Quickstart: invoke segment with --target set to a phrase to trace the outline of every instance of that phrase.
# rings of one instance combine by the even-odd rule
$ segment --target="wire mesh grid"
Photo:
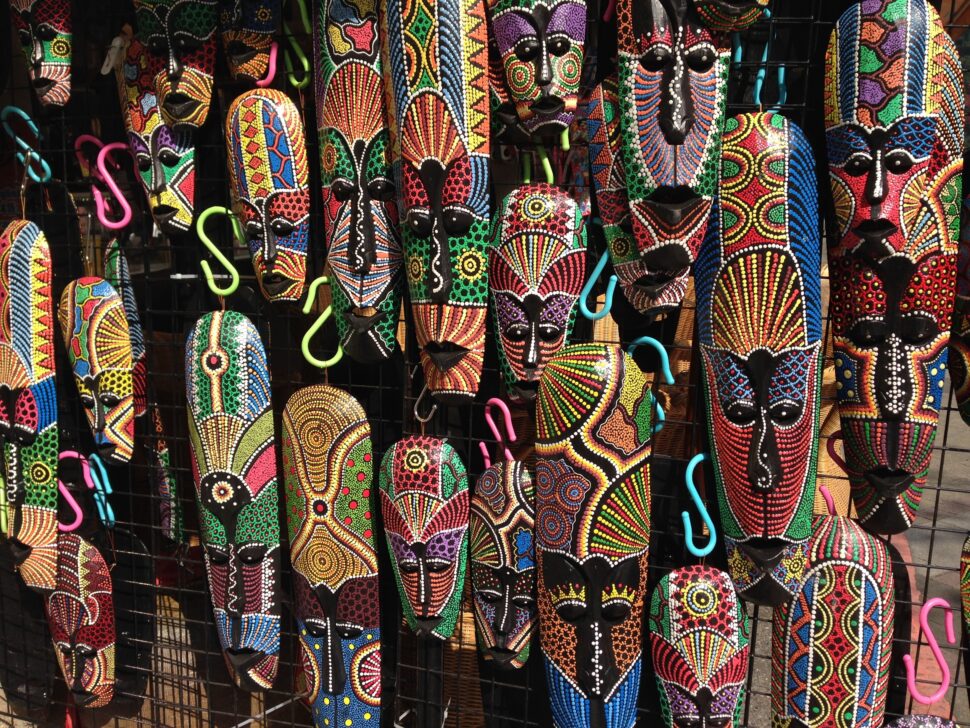
[[[199,315],[220,305],[197,278],[201,247],[194,235],[157,238],[129,169],[127,191],[137,215],[124,240],[147,339],[151,397],[160,412],[173,458],[190,549],[178,549],[158,528],[159,497],[152,487],[146,449],[154,445],[147,423],[138,425],[136,456],[131,467],[111,469],[118,526],[112,539],[96,522],[91,501],[85,501],[87,531],[122,569],[146,548],[155,574],[130,570],[114,579],[119,601],[133,618],[126,655],[118,661],[127,677],[111,706],[79,712],[82,726],[312,726],[300,698],[299,652],[288,594],[289,566],[284,564],[282,665],[274,688],[256,695],[235,689],[223,663],[211,613],[200,550],[186,427],[183,352],[186,333]],[[128,2],[76,3],[72,100],[65,109],[42,110],[30,89],[17,39],[0,12],[0,47],[10,78],[1,100],[29,110],[42,131],[39,147],[62,183],[27,187],[27,216],[42,225],[50,240],[58,290],[70,279],[95,270],[105,239],[93,217],[90,190],[74,161],[73,140],[81,133],[95,133],[107,142],[125,139],[113,77],[100,74],[104,52],[123,23],[134,20]],[[500,672],[478,657],[467,594],[455,636],[445,644],[418,641],[403,626],[385,550],[380,540],[382,633],[397,636],[384,640],[383,726],[551,726],[539,650],[521,671]],[[889,540],[899,554],[895,571],[903,615],[897,630],[889,714],[902,714],[911,708],[903,686],[899,656],[911,650],[926,680],[933,680],[932,661],[904,607],[940,595],[959,605],[958,569],[970,480],[970,432],[953,406],[952,395],[942,414],[920,517],[907,533]],[[669,415],[666,429],[655,441],[652,460],[651,587],[669,568],[694,562],[684,547],[679,512],[688,506],[682,485],[687,458],[705,446],[692,328],[693,308],[689,299],[680,314],[649,324],[622,318],[623,324],[578,325],[575,337],[625,344],[646,332],[661,339],[671,354],[677,383],[657,388]],[[774,0],[771,16],[742,34],[743,59],[732,67],[728,113],[757,110],[752,88],[759,69],[767,72],[763,106],[772,108],[780,99],[776,69],[785,65],[787,96],[778,109],[805,129],[824,167],[821,98],[824,47],[835,19],[850,4],[841,0]],[[0,680],[6,700],[0,704],[0,724],[62,724],[69,697],[55,667],[39,598],[24,588],[8,563],[0,563]],[[376,462],[401,434],[417,430],[412,411],[422,384],[412,336],[404,350],[385,365],[367,367],[343,362],[328,372],[329,383],[346,388],[363,403],[371,421]],[[253,319],[268,350],[276,418],[290,394],[304,384],[320,381],[321,375],[303,362],[298,343],[310,320],[294,306],[264,303],[243,263],[243,288],[225,303]],[[196,210],[229,203],[223,130],[226,108],[237,93],[221,60],[210,119],[197,137]],[[489,439],[482,424],[484,400],[501,389],[491,330],[480,394],[471,406],[439,409],[427,429],[447,437],[466,459],[472,484],[483,467],[476,442]],[[748,607],[753,618],[752,659],[743,724],[757,728],[770,725],[770,609]],[[65,361],[58,362],[62,448],[93,449]],[[956,678],[952,690],[930,711],[970,725],[960,646],[943,646]],[[19,216],[21,172],[4,137],[0,160],[5,185],[0,194],[0,220]],[[599,21],[603,8],[591,7],[589,33],[598,39],[597,75],[609,72],[615,26]],[[955,1],[940,8],[945,23],[970,57],[970,3]],[[520,181],[519,159],[498,149],[492,153],[496,200]],[[309,268],[318,275],[324,264],[319,196],[314,194]],[[641,691],[638,726],[659,722],[656,690],[647,668]],[[318,160],[312,100],[290,89],[304,111],[313,181]],[[838,430],[832,386],[824,388],[823,439]],[[819,474],[837,494],[847,494],[847,481],[828,458]],[[521,443],[528,443],[532,429],[529,412],[513,410]],[[650,371],[657,365],[649,351],[640,350],[636,361]],[[581,196],[574,177],[561,172],[556,181]],[[225,251],[232,244],[228,225],[216,239]],[[77,215],[63,190],[68,189],[77,203]],[[333,351],[336,341],[324,340],[321,350]],[[848,512],[848,497],[841,497],[840,512]],[[834,369],[828,344],[826,371]],[[527,444],[515,453],[529,460]],[[768,61],[760,63],[766,42]]]

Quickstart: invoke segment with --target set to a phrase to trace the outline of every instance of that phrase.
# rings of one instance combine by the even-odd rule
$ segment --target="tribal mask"
[[[699,565],[676,570],[662,577],[652,596],[649,620],[651,650],[665,724],[669,728],[684,726],[735,728],[740,725],[749,660],[750,625],[748,616],[727,574],[712,567]]]
[[[149,68],[163,119],[168,126],[201,127],[207,118],[212,95],[217,49],[215,34],[218,17],[217,0],[134,0],[139,39],[149,50]]]
[[[59,446],[55,377],[53,305],[51,295],[51,256],[45,235],[35,224],[24,220],[13,220],[0,235],[0,439],[3,455],[3,487],[0,491],[0,508],[4,508],[3,531],[26,586],[46,592],[54,587],[57,553],[57,461]]]
[[[78,391],[99,455],[111,464],[129,463],[134,449],[134,410],[133,365],[129,326],[121,298],[109,282],[97,277],[84,277],[68,284],[62,293],[58,313],[61,330]]]
[[[315,27],[316,106],[321,162],[325,227],[329,262],[337,284],[332,288],[338,333],[343,350],[359,363],[383,362],[395,351],[403,272],[398,213],[390,150],[386,96],[378,40],[376,4],[371,0],[361,3],[348,0],[328,0],[320,5]]]
[[[279,29],[282,11],[282,0],[219,0],[219,31],[231,75],[235,81],[257,82],[268,75],[273,38]]]
[[[385,61],[391,82],[390,120],[395,134],[395,156],[401,159],[402,234],[415,331],[425,378],[433,395],[444,404],[466,403],[477,392],[484,358],[488,290],[487,255],[489,232],[489,91],[484,0],[442,0],[429,6],[413,0],[389,0],[384,7]]]
[[[837,516],[816,516],[813,521],[805,579],[791,601],[774,610],[772,650],[772,726],[779,728],[879,728],[883,722],[889,680],[895,607],[890,558],[884,543],[865,532],[853,520]]]
[[[586,229],[577,203],[565,192],[546,183],[524,185],[508,195],[503,202],[489,253],[490,286],[493,300],[499,360],[510,398],[516,401],[534,400],[543,366],[568,342],[575,320],[577,299],[585,282],[586,270]]]
[[[124,60],[116,69],[123,117],[128,134],[129,145],[138,169],[139,179],[147,197],[151,214],[155,222],[164,233],[171,235],[188,231],[193,221],[195,190],[195,152],[193,135],[190,130],[175,131],[163,122],[153,88],[148,56],[143,45],[134,37],[129,43]]]
[[[473,606],[478,644],[485,658],[500,666],[518,668],[523,666],[529,657],[532,636],[537,627],[536,600],[536,570],[534,540],[534,488],[530,474],[523,463],[516,461],[503,461],[492,465],[483,472],[477,482],[470,509],[470,538],[469,555],[473,589]]]
[[[446,640],[452,635],[458,617],[465,578],[469,513],[469,498],[466,469],[456,451],[444,440],[422,435],[408,437],[394,444],[382,459],[380,475],[381,504],[386,538],[406,620],[416,634]]]
[[[115,653],[116,633],[111,572],[97,548],[74,533],[62,533],[57,540],[56,585],[46,598],[46,613],[57,660],[74,703],[80,707],[92,708],[106,706],[113,699],[115,682]]]
[[[205,561],[218,635],[233,678],[240,687],[251,690],[269,689],[276,677],[280,642],[280,547],[275,439],[270,396],[270,381],[264,348],[255,327],[244,315],[231,311],[205,313],[190,332],[186,346],[186,377],[189,434]]]
[[[697,324],[704,366],[709,432],[729,570],[742,597],[773,607],[787,600],[800,584],[814,500],[821,376],[820,345],[822,334],[820,236],[813,152],[801,129],[777,113],[742,114],[728,119],[722,146],[720,187],[706,241],[694,270],[697,293]]]
[[[286,509],[294,583],[295,605],[309,703],[317,726],[344,726],[347,720],[356,725],[375,717],[374,724],[380,723],[381,667],[378,568],[373,529],[371,489],[373,480],[372,445],[368,421],[361,405],[345,391],[323,385],[303,387],[291,396],[283,413],[283,457],[286,491]]]
[[[17,32],[28,63],[29,78],[43,106],[63,106],[67,104],[71,90],[72,36],[71,0],[11,0],[10,9],[14,27]]]
[[[587,12],[586,3],[572,0],[488,0],[488,7],[492,30],[501,59],[508,88],[518,116],[526,130],[531,133],[550,130],[556,135],[572,123],[578,105],[578,94],[584,58]]]
[[[970,197],[965,197],[961,210],[962,216],[962,223],[958,245],[958,268],[957,283],[948,354],[952,387],[961,416],[966,423],[970,424]]]
[[[694,0],[694,5],[698,15],[702,22],[713,31],[725,33],[741,31],[749,27],[759,20],[769,4],[769,0]]]
[[[227,154],[232,192],[237,213],[243,225],[257,279],[264,296],[271,301],[296,301],[302,298],[305,284],[310,210],[307,157],[303,123],[297,106],[282,92],[272,89],[255,89],[238,96],[230,106],[226,123]]]
[[[118,239],[112,239],[106,247],[104,256],[105,280],[120,295],[126,320],[127,320],[130,339],[132,363],[133,397],[134,417],[141,417],[147,411],[146,388],[146,350],[143,330],[133,288],[127,259]]]
[[[536,480],[536,519],[540,637],[555,724],[561,728],[581,725],[593,728],[626,728],[634,723],[641,674],[642,617],[647,581],[650,512],[649,467],[655,401],[643,373],[619,347],[602,344],[577,344],[566,347],[546,365],[537,397]]]
[[[619,41],[618,79],[620,144],[631,214],[627,227],[633,237],[619,236],[610,241],[610,252],[620,284],[628,300],[641,314],[650,315],[678,306],[684,296],[690,271],[706,231],[717,183],[720,142],[724,122],[729,51],[724,35],[711,33],[699,20],[689,0],[620,0],[617,5]]]

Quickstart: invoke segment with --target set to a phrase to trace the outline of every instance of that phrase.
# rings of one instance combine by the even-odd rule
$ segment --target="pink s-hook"
[[[907,686],[913,700],[922,705],[931,705],[944,696],[950,686],[951,674],[950,669],[941,651],[936,637],[928,623],[928,614],[934,608],[939,606],[946,610],[945,622],[946,636],[950,645],[955,644],[956,640],[954,630],[953,611],[950,605],[946,600],[936,597],[926,602],[921,609],[919,620],[922,632],[926,637],[928,644],[942,676],[939,688],[929,696],[923,695],[919,690],[916,683],[915,667],[912,658],[908,654],[903,657],[906,673]]]
[[[485,421],[499,445],[504,451],[505,459],[509,461],[514,460],[513,455],[508,447],[508,443],[515,443],[517,436],[512,421],[510,411],[506,403],[500,399],[492,397],[486,402],[485,413]],[[505,434],[500,431],[492,416],[492,409],[493,405],[501,410],[504,422]],[[479,442],[479,447],[486,467],[491,467],[492,462],[485,442]]]

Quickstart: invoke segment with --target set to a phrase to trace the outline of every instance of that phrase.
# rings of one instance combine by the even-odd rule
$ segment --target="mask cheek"
[[[914,394],[908,419],[928,425],[935,426],[939,418],[939,410],[943,400],[943,391],[948,354],[949,332],[942,332],[931,344],[912,353],[911,371],[913,372]]]
[[[536,81],[534,61],[521,61],[514,53],[508,53],[505,58],[504,64],[510,92],[513,100],[516,104],[520,118],[527,118],[533,115],[529,105],[542,94]]]
[[[877,419],[879,415],[878,406],[874,397],[874,377],[876,369],[876,351],[859,348],[846,337],[835,336],[835,347],[836,391],[840,416],[844,423],[846,419]]]
[[[429,614],[439,617],[456,595],[456,579],[457,565],[453,561],[443,571],[430,573],[430,603]]]
[[[580,48],[574,43],[568,52],[558,58],[553,59],[553,83],[549,94],[563,100],[565,112],[574,112],[577,106],[578,100],[577,94],[580,80],[583,61],[583,54]]]

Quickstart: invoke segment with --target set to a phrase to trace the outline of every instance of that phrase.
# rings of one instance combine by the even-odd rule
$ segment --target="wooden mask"
[[[826,61],[826,138],[838,236],[829,249],[833,293],[831,307],[840,414],[853,497],[861,525],[876,533],[900,533],[914,521],[931,457],[942,396],[955,287],[963,143],[963,88],[959,57],[936,12],[925,0],[871,0],[851,8],[841,17],[830,40]]]
[[[58,316],[62,334],[78,391],[99,455],[109,463],[121,464],[130,462],[134,448],[134,416],[135,412],[132,355],[130,331],[121,297],[109,283],[102,278],[89,276],[71,282],[64,288],[59,305]]]
[[[46,236],[35,224],[24,220],[13,220],[0,235],[0,411],[0,439],[3,455],[3,487],[0,491],[0,507],[4,509],[3,531],[25,585],[46,592],[54,587],[57,553],[57,460],[59,448],[58,411],[55,378],[53,305],[51,295],[51,258]]]
[[[559,727],[625,728],[634,724],[641,669],[642,617],[647,581],[650,512],[649,467],[655,401],[644,374],[618,346],[591,343],[568,345],[547,364],[540,383],[536,408],[536,520],[540,635],[554,720]]]
[[[964,421],[970,425],[970,196],[964,198],[961,214],[962,223],[958,243],[958,264],[957,285],[950,337],[948,358],[950,369],[951,383],[960,414]]]
[[[769,4],[769,0],[693,0],[698,15],[704,24],[713,31],[726,33],[744,30],[760,19]]]
[[[484,357],[488,291],[487,250],[489,243],[489,145],[490,119],[487,44],[484,0],[441,0],[429,5],[413,0],[390,0],[381,6],[385,14],[382,22],[384,62],[390,83],[388,101],[395,161],[400,158],[402,234],[414,325],[426,382],[437,401],[447,404],[465,403],[477,393]]]
[[[208,115],[212,93],[217,51],[215,35],[218,17],[217,0],[134,0],[138,38],[148,48],[150,73],[164,122],[170,126],[196,128],[203,125]]]
[[[730,573],[742,597],[772,606],[785,602],[798,587],[802,574],[814,500],[821,377],[820,344],[822,337],[819,222],[813,155],[807,139],[797,126],[776,113],[741,114],[727,120],[721,155],[721,179],[708,238],[696,265],[697,325],[703,362],[708,424],[720,511]]]
[[[219,0],[219,28],[222,44],[233,80],[253,83],[266,77],[270,68],[271,50],[274,36],[279,29],[282,12],[282,0]]]
[[[500,365],[510,398],[516,401],[534,400],[544,365],[568,342],[575,320],[577,299],[585,282],[586,270],[586,228],[577,203],[565,192],[546,183],[523,185],[504,199],[495,228],[493,244],[489,252],[490,286],[494,307],[494,317]]]
[[[651,650],[665,724],[669,728],[684,726],[734,728],[740,725],[749,660],[750,622],[729,575],[712,567],[697,565],[673,571],[662,577],[652,596],[649,620]]]
[[[629,302],[642,314],[649,315],[678,306],[686,290],[689,274],[706,230],[717,185],[720,142],[724,121],[730,49],[723,34],[713,34],[698,18],[690,0],[619,0],[617,4],[618,22],[618,86],[621,153],[631,213],[628,223],[632,245],[624,246],[611,241],[610,250],[620,285]]]
[[[269,301],[297,301],[302,298],[305,284],[310,209],[307,156],[302,118],[295,104],[282,92],[272,89],[255,89],[238,96],[230,106],[226,122],[227,156],[235,211],[242,222],[260,289]]]
[[[283,457],[286,491],[286,508],[297,620],[308,701],[317,726],[343,726],[347,720],[356,725],[374,717],[374,725],[380,723],[381,673],[380,615],[377,558],[374,540],[371,493],[373,469],[370,427],[362,407],[348,392],[325,385],[303,387],[291,396],[283,412]]]
[[[314,53],[316,89],[316,107],[328,259],[336,284],[332,289],[336,324],[343,351],[360,363],[375,363],[388,359],[397,347],[396,336],[403,282],[403,256],[400,237],[396,189],[392,167],[386,91],[378,41],[377,14],[375,1],[325,0],[315,18]]]
[[[531,476],[523,463],[516,461],[502,461],[489,466],[478,479],[470,508],[470,534],[469,557],[473,589],[472,594],[478,646],[485,658],[500,666],[516,668],[522,667],[529,658],[532,636],[537,627],[536,598],[536,571],[534,537],[534,488]]]
[[[883,721],[889,678],[895,607],[890,558],[883,542],[863,531],[855,522],[845,517],[824,515],[814,517],[804,580],[791,601],[774,610],[772,650],[772,725],[781,728],[879,728]]]
[[[275,439],[266,356],[257,330],[244,315],[231,311],[205,313],[191,330],[186,345],[186,379],[189,435],[207,574],[218,635],[233,678],[239,686],[249,690],[269,689],[277,674],[280,632],[280,547]]]
[[[386,453],[381,464],[380,478],[381,504],[386,538],[405,617],[410,627],[417,635],[446,640],[452,635],[459,614],[466,569],[469,498],[466,469],[456,451],[445,440],[423,435],[413,435],[395,443]]]
[[[10,8],[13,25],[18,35],[28,66],[28,76],[41,104],[45,106],[65,106],[70,98],[71,87],[72,39],[72,16],[70,0],[11,0]]]

